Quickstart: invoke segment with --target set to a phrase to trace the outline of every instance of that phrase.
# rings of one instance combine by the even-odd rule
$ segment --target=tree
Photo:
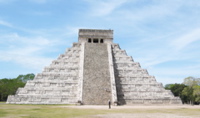
[[[193,88],[188,86],[184,88],[182,92],[183,98],[183,103],[192,104],[194,103]]]
[[[200,85],[200,79],[199,78],[195,78],[191,76],[190,76],[186,78],[185,77],[183,84],[184,84],[191,87],[196,85]]]
[[[1,101],[5,101],[6,100],[8,95],[15,94],[16,90],[20,87],[22,87],[26,84],[24,83],[20,80],[16,79],[11,79],[3,78],[5,79],[1,79],[0,82],[0,94],[1,98],[0,99]]]
[[[20,75],[15,79],[23,80],[21,81],[25,83],[29,80],[33,80],[35,76],[32,72],[31,74],[21,75]]]
[[[171,88],[175,85],[173,84],[166,84],[165,87],[166,90],[171,90]]]
[[[200,86],[196,85],[197,86],[193,86],[193,90],[194,102],[198,104],[200,103]]]
[[[183,83],[188,86],[185,88],[184,89],[182,92],[184,96],[185,99],[184,99],[187,103],[189,102],[191,104],[195,104],[193,103],[198,104],[200,103],[200,78],[195,78],[191,76],[186,78],[185,78]]]
[[[175,83],[176,84],[167,84],[165,87],[165,89],[170,90],[171,90],[171,91],[174,95],[175,96],[179,96],[181,99],[184,104],[184,102],[185,101],[184,98],[185,100],[184,96],[183,94],[182,96],[182,91],[183,91],[186,86],[187,88],[187,86],[183,84],[179,84]]]
[[[179,84],[175,83],[176,84],[171,84],[168,89],[166,86],[166,89],[171,90],[175,97],[176,96],[180,96],[182,91],[182,90],[187,86],[183,84]]]
[[[0,79],[0,101],[6,101],[8,96],[8,95],[12,95],[16,93],[17,89],[20,87],[24,87],[27,81],[27,80],[31,80],[33,79],[35,75],[33,74],[28,74],[26,75],[20,75],[16,78],[10,79],[6,78]]]

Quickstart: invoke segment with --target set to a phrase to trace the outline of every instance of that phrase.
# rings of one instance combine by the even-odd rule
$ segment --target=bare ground
[[[82,109],[93,109],[106,110],[113,111],[117,110],[119,112],[110,112],[106,114],[99,114],[91,116],[87,116],[90,118],[200,118],[200,107],[199,105],[195,106],[189,105],[179,105],[175,106],[171,105],[148,106],[143,105],[141,106],[112,106],[112,108],[108,110],[108,106],[104,106],[88,105],[85,105],[81,106],[65,106],[69,108]],[[126,112],[127,111],[129,112]],[[132,111],[134,112],[131,112]]]
[[[155,106],[151,105],[134,105],[132,106],[126,105],[122,106],[112,106],[111,109],[185,109],[183,108],[187,109],[185,108],[190,109],[200,109],[200,105],[159,105]],[[83,109],[108,109],[108,106],[104,105],[82,105],[78,106],[79,105],[75,106],[61,106],[64,107],[72,108]]]
[[[94,118],[199,118],[199,115],[198,117],[192,116],[181,116],[173,114],[169,114],[157,113],[150,113],[152,114],[148,113],[141,114],[135,113],[137,114],[133,113],[135,114],[113,114],[99,115],[94,116]]]

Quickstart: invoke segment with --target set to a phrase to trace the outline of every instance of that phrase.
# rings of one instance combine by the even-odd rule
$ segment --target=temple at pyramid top
[[[80,29],[79,32],[79,42],[83,42],[94,43],[112,43],[113,41],[113,30],[108,30],[92,29]]]
[[[15,95],[10,95],[7,100],[7,103],[18,104],[74,104],[99,105],[107,105],[109,100],[114,104],[122,105],[145,104],[182,104],[179,97],[175,97],[170,90],[165,90],[162,85],[162,83],[157,82],[155,77],[150,75],[146,69],[141,68],[140,63],[134,61],[132,57],[127,55],[126,51],[121,49],[118,44],[113,43],[113,30],[87,29],[79,29],[79,35],[78,42],[75,43],[56,59],[51,61],[53,62],[50,65],[44,68],[42,72],[37,74],[33,80],[27,82],[24,88],[18,88]]]

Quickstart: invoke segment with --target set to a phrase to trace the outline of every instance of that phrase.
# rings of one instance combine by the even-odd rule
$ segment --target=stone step
[[[76,101],[75,97],[71,97],[58,95],[59,96],[46,95],[40,96],[42,95],[18,95],[12,96],[13,95],[9,96],[8,101],[7,99],[7,103],[16,104],[73,104],[76,102],[75,99]]]
[[[151,100],[157,99],[161,99],[159,98],[166,99],[171,99],[174,98],[173,94],[169,91],[165,90],[161,84],[157,82],[156,81],[155,77],[149,75],[146,69],[142,69],[139,63],[133,61],[132,57],[128,56],[125,51],[120,49],[119,45],[113,44],[115,45],[112,45],[114,62],[115,72],[116,84],[117,90],[118,102],[123,103],[121,104],[126,104],[139,103],[134,99],[138,100],[143,101],[142,104],[144,104],[144,103],[143,99],[153,99]],[[146,103],[148,102],[146,101],[144,102]],[[154,103],[158,103],[160,102],[156,102]],[[168,101],[171,102],[170,100]],[[179,102],[180,104],[180,99]]]
[[[83,79],[84,77],[83,84],[83,102],[84,104],[97,105],[106,105],[109,99],[110,101],[111,99],[111,90],[110,75],[108,63],[108,56],[107,45],[105,44],[98,44],[86,43],[85,46],[85,50],[84,69],[84,74]]]

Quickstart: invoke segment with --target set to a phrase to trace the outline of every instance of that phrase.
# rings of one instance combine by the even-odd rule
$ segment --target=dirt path
[[[200,109],[200,105],[194,105],[196,106],[188,105],[179,105],[175,106],[173,105],[169,105],[161,106],[163,105],[153,106],[147,106],[141,105],[143,106],[112,106],[111,109]],[[104,105],[84,105],[80,106],[61,106],[64,107],[74,108],[81,109],[108,109],[108,106]]]
[[[199,118],[199,116],[181,116],[173,114],[169,114],[155,113],[153,114],[152,112],[151,114],[149,113],[141,114],[138,113],[134,114],[113,114],[99,115],[94,116],[94,118]]]
[[[89,109],[109,110],[113,111],[118,109],[119,113],[114,113],[110,112],[107,114],[101,114],[90,116],[87,117],[92,118],[200,118],[200,105],[196,106],[186,105],[181,105],[173,106],[169,105],[161,106],[163,105],[157,106],[119,106],[112,106],[112,108],[110,109],[108,109],[108,106],[104,106],[88,105],[84,105],[82,106],[67,106],[65,107],[80,109]],[[123,112],[127,110],[132,111],[133,109],[134,113],[125,113]],[[138,113],[134,111],[139,111]],[[155,112],[150,112],[153,111]],[[185,112],[186,110],[186,114]]]

